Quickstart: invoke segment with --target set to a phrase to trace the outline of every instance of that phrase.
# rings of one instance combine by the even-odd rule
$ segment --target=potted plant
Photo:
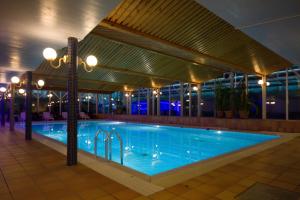
[[[249,117],[251,105],[252,106],[254,107],[256,111],[255,111],[257,114],[257,106],[249,100],[248,96],[246,92],[246,88],[244,84],[242,84],[242,86],[239,91],[239,97],[240,95],[239,102],[239,117],[242,119],[248,119]]]
[[[224,100],[223,96],[224,91],[223,91],[224,89],[221,83],[219,82],[217,82],[215,92],[216,98],[215,102],[216,106],[216,115],[219,119],[220,118],[224,117],[224,113],[223,100]]]
[[[231,103],[233,103],[234,91],[232,88],[224,88],[223,93],[223,106],[226,119],[227,118],[233,118],[233,107],[232,109],[233,104]]]
[[[239,110],[239,116],[240,118],[245,119],[249,118],[250,107],[250,103],[247,95],[245,90],[242,90],[240,95]]]

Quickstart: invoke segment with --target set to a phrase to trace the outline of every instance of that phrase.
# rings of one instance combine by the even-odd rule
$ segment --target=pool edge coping
[[[280,138],[275,139],[261,143],[229,153],[225,154],[206,160],[196,162],[155,175],[151,176],[142,173],[124,166],[121,166],[116,163],[97,158],[91,154],[82,150],[78,150],[78,161],[89,168],[117,182],[122,184],[135,191],[143,195],[147,196],[171,186],[175,185],[197,176],[202,175],[225,165],[250,156],[254,155],[258,153],[294,139],[296,137],[300,136],[300,133],[289,133],[269,132],[269,134],[275,134],[280,136]],[[48,137],[33,132],[33,139],[65,155],[66,155],[66,146],[65,144]],[[25,129],[15,129],[19,132],[23,132]],[[257,133],[264,133],[262,132],[254,132]],[[248,133],[252,133],[250,130]]]

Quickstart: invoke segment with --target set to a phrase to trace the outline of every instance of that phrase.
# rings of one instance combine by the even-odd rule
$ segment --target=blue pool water
[[[78,125],[78,147],[82,150],[94,154],[94,141],[95,133],[100,129],[109,131],[113,129],[120,133],[123,140],[124,161],[124,165],[147,175],[153,175],[196,162],[204,160],[218,156],[274,139],[278,138],[278,136],[270,135],[224,131],[210,130],[194,128],[186,128],[167,126],[130,123],[111,121],[81,121]],[[56,140],[65,144],[67,139],[66,132],[67,127],[65,122],[55,122],[44,124],[33,124],[33,130],[34,132]],[[119,163],[120,159],[119,143],[115,137],[112,141],[112,160]],[[104,158],[104,147],[102,134],[98,143],[98,154]]]

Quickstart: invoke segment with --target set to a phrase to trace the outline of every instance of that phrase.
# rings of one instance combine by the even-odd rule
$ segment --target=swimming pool
[[[131,123],[112,121],[80,121],[78,124],[78,148],[89,153],[94,154],[94,139],[96,132],[100,129],[109,131],[116,130],[120,135],[123,141],[124,165],[141,173],[151,176],[177,168],[193,163],[205,160],[229,153],[264,142],[279,138],[279,136],[273,135],[258,134],[239,132],[200,129],[198,128],[189,128],[169,126],[143,124],[137,123]],[[54,123],[32,124],[33,132],[43,135],[66,144],[67,137],[66,132],[67,127],[66,122],[52,122]],[[119,143],[116,138],[112,138],[112,161],[120,163],[120,154]],[[97,147],[98,155],[104,158],[104,138],[101,134]]]

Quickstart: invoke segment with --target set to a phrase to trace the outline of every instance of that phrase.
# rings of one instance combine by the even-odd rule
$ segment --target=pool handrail
[[[100,129],[96,132],[94,140],[94,153],[96,158],[98,157],[97,154],[97,150],[98,136],[102,133],[104,134],[105,138],[104,140],[105,144],[105,159],[108,160],[108,142],[110,137],[110,133],[107,131]]]
[[[115,135],[116,135],[117,139],[118,138],[120,145],[120,164],[123,165],[123,141],[120,135],[117,131],[113,129],[113,131],[112,129],[109,133],[109,160],[112,160],[112,136]]]

